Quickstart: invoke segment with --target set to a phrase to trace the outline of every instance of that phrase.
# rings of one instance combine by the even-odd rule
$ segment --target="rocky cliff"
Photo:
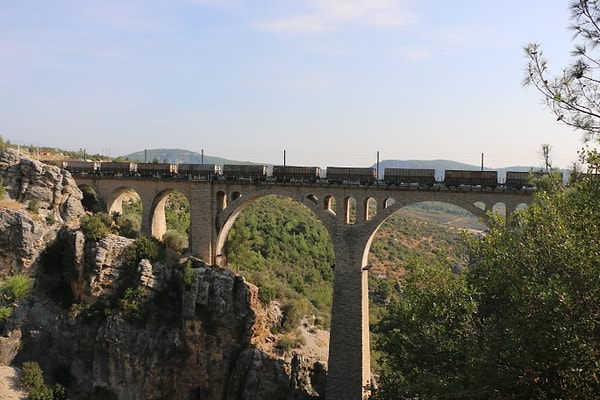
[[[7,194],[0,205],[0,273],[5,276],[19,271],[35,276],[35,289],[15,309],[8,320],[0,322],[0,364],[18,366],[25,361],[37,361],[45,372],[48,383],[59,381],[69,388],[73,398],[83,398],[100,389],[120,399],[315,399],[324,397],[325,371],[323,360],[291,354],[279,354],[273,351],[274,337],[270,330],[278,318],[277,307],[263,307],[258,298],[258,289],[230,271],[205,265],[198,260],[172,254],[157,261],[143,259],[134,265],[126,263],[120,255],[134,241],[111,234],[97,242],[87,240],[77,226],[82,213],[81,194],[67,172],[19,157],[14,151],[0,153],[0,172]],[[125,290],[127,286],[138,287],[137,298]]]

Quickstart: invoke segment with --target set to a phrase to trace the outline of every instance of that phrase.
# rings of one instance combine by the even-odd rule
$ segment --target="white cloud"
[[[308,5],[308,9],[292,12],[290,16],[277,18],[257,23],[256,26],[262,29],[279,32],[305,34],[318,33],[339,30],[348,25],[383,28],[412,25],[417,20],[417,16],[408,9],[406,1],[390,0],[311,0],[303,3]]]

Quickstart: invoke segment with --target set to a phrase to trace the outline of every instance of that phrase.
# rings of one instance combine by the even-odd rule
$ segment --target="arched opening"
[[[242,197],[242,196],[241,192],[235,191],[231,194],[231,200],[234,201],[241,197]]]
[[[503,217],[501,218],[506,218],[506,204],[502,203],[495,203],[492,207],[492,213],[493,215]]]
[[[231,215],[221,233],[226,238],[219,238],[224,244],[224,251],[216,251],[226,255],[227,266],[242,275],[248,281],[258,286],[260,299],[266,306],[279,308],[282,316],[275,329],[278,338],[275,346],[284,351],[289,351],[307,340],[321,342],[318,346],[321,360],[325,361],[328,355],[328,333],[333,292],[334,260],[333,247],[327,230],[308,207],[291,199],[273,195],[268,195],[260,198],[248,199]]]
[[[109,213],[113,221],[113,225],[120,235],[130,238],[136,238],[141,232],[141,228],[143,209],[143,204],[137,192],[130,188],[119,188],[113,195],[114,199],[110,204]]]
[[[160,230],[156,232],[167,246],[173,250],[180,253],[189,248],[190,208],[189,202],[185,195],[175,189],[167,193],[163,196],[154,209],[152,226],[154,236],[155,223]],[[159,219],[164,219],[164,230],[163,228]]]
[[[349,196],[349,197],[344,198],[344,219],[346,224],[355,224],[357,220],[356,209],[356,201],[353,197]]]
[[[365,213],[365,218],[366,220],[370,220],[374,218],[377,214],[377,201],[376,199],[372,197],[368,197],[365,201],[364,205]]]
[[[221,211],[227,207],[227,196],[225,192],[221,191],[220,191],[218,192],[217,193],[217,207],[218,211]]]
[[[106,203],[104,199],[100,198],[95,189],[90,185],[80,185],[78,186],[82,193],[83,197],[81,201],[83,207],[86,212],[95,213],[106,211]]]
[[[334,215],[336,215],[336,200],[334,196],[329,195],[324,198],[324,209]]]
[[[318,205],[318,197],[312,194],[309,195],[305,197],[313,203],[313,204]]]

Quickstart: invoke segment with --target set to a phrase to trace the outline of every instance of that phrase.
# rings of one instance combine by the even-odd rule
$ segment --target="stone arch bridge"
[[[370,383],[370,368],[368,278],[367,258],[371,242],[382,223],[394,212],[407,205],[428,201],[449,203],[465,209],[486,221],[488,212],[497,204],[504,204],[507,217],[521,205],[531,203],[531,193],[496,191],[401,188],[375,185],[367,186],[351,185],[221,181],[194,181],[178,179],[151,179],[136,177],[109,177],[73,176],[79,186],[91,186],[106,203],[108,213],[122,212],[121,203],[122,195],[132,190],[139,195],[143,208],[141,232],[160,238],[166,231],[164,207],[168,194],[177,190],[186,197],[190,205],[190,250],[208,264],[226,265],[224,248],[227,236],[236,218],[247,205],[263,196],[274,195],[290,198],[309,207],[328,230],[334,250],[335,262],[327,384],[327,400],[344,400],[363,399],[367,394],[365,387]]]

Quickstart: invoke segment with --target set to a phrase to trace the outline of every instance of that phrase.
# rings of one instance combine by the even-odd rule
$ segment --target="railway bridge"
[[[238,215],[252,202],[264,196],[276,195],[292,199],[307,206],[325,226],[331,238],[335,257],[334,281],[327,382],[327,400],[362,400],[367,394],[365,387],[371,382],[370,367],[368,277],[367,258],[371,242],[377,230],[390,215],[404,206],[429,201],[449,203],[465,209],[486,221],[488,213],[495,205],[504,204],[507,217],[521,205],[529,205],[532,193],[483,190],[451,190],[444,188],[423,189],[382,185],[362,185],[281,183],[168,179],[154,179],[134,177],[74,176],[78,186],[90,186],[106,203],[108,212],[122,212],[122,195],[133,190],[139,195],[143,208],[141,232],[160,238],[166,231],[164,206],[168,195],[177,190],[186,197],[190,205],[190,250],[208,264],[226,266],[225,244],[229,232]]]

